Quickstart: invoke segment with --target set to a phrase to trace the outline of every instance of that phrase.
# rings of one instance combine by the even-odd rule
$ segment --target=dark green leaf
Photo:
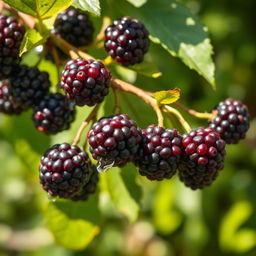
[[[200,74],[213,86],[215,86],[214,73],[215,67],[211,57],[212,53],[212,47],[209,40],[207,30],[201,23],[197,17],[191,13],[189,9],[184,4],[171,0],[151,0],[140,8],[135,8],[124,1],[123,6],[119,11],[123,13],[123,15],[130,15],[141,20],[150,32],[150,37],[153,42],[159,44],[174,56],[181,58],[184,63],[192,69],[196,70]]]
[[[90,12],[98,16],[100,15],[100,5],[99,0],[75,0],[73,4],[73,6],[82,10]]]

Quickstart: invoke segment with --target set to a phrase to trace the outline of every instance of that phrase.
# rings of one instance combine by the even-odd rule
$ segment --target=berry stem
[[[82,123],[73,141],[72,145],[77,145],[80,141],[82,134],[84,130],[88,125],[91,122],[89,121],[95,120],[95,118],[97,115],[98,109],[99,111],[100,104],[97,104],[93,109],[88,116]]]
[[[102,26],[99,33],[96,38],[96,43],[99,44],[99,42],[103,40],[105,37],[105,31],[107,27],[111,24],[111,21],[109,17],[105,16],[104,15],[103,20]]]
[[[112,78],[111,83],[114,88],[124,91],[132,93],[136,95],[140,98],[142,99],[153,108],[156,113],[158,120],[158,125],[162,127],[164,126],[164,120],[162,112],[160,108],[155,99],[154,99],[150,96],[143,90],[133,85],[116,78]]]
[[[182,126],[186,132],[190,132],[191,130],[191,128],[187,121],[185,120],[178,110],[167,105],[163,105],[162,107],[164,112],[170,113],[176,116]]]
[[[198,117],[196,118],[207,119],[213,119],[215,115],[213,111],[213,113],[209,113],[205,112],[204,113],[198,112],[192,109],[190,109],[182,104],[183,103],[178,102],[174,102],[176,103],[172,103],[175,105],[188,113],[193,116]]]

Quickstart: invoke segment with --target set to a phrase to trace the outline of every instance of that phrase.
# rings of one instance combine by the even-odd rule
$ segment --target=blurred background
[[[239,99],[248,105],[251,116],[251,126],[246,139],[235,145],[228,146],[225,167],[216,181],[212,186],[201,191],[192,191],[179,182],[177,178],[160,182],[150,182],[142,177],[136,176],[136,182],[141,185],[141,208],[139,218],[135,223],[131,223],[114,208],[104,190],[104,173],[100,186],[102,190],[100,197],[103,219],[100,233],[84,251],[77,252],[65,249],[56,244],[46,226],[43,216],[44,207],[48,199],[45,193],[41,190],[38,180],[37,166],[41,155],[49,146],[57,142],[70,141],[88,110],[84,108],[79,110],[78,119],[70,131],[61,133],[53,137],[47,137],[38,133],[30,120],[30,111],[19,117],[7,117],[0,114],[0,256],[12,255],[45,256],[115,255],[126,256],[230,256],[237,255],[256,256],[256,250],[256,106],[255,102],[256,94],[256,21],[255,16],[256,4],[255,0],[218,0],[212,1],[202,0],[184,1],[208,28],[214,51],[214,58],[216,65],[217,92],[213,91],[207,82],[195,72],[190,70],[178,59],[170,56],[158,45],[151,45],[150,54],[164,75],[156,80],[127,72],[120,68],[114,71],[120,76],[153,91],[177,87],[181,88],[181,99],[186,105],[199,111],[210,111],[220,101],[228,97]],[[122,95],[122,108],[135,119],[142,128],[155,121],[150,108],[133,96]],[[41,68],[50,72],[53,84],[57,82],[55,70],[48,61],[41,63]],[[184,114],[193,127],[205,124],[205,120],[198,120]],[[30,53],[23,59],[24,64],[36,61],[36,53]],[[149,118],[145,122],[143,114],[148,114]],[[136,173],[135,167],[130,166],[131,172]],[[95,18],[96,22],[100,28],[100,22]]]

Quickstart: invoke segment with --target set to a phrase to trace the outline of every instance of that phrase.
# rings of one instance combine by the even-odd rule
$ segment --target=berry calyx
[[[79,58],[74,60],[70,60],[66,65],[64,70],[62,74],[61,86],[67,96],[68,100],[74,100],[75,103],[80,106],[89,105],[87,106],[92,106],[103,101],[104,97],[108,94],[111,77],[111,73],[107,70],[102,62],[98,61],[90,60],[86,60]]]
[[[48,134],[55,134],[61,131],[66,130],[70,128],[70,124],[74,121],[76,112],[73,103],[69,101],[66,97],[59,93],[51,93],[44,96],[38,103],[34,108],[34,111],[32,117],[36,128],[41,132]]]
[[[33,106],[46,95],[49,91],[50,84],[49,75],[47,72],[41,72],[36,68],[32,68],[25,65],[21,65],[15,69],[15,73],[11,75],[10,80],[11,85],[10,88],[10,93],[13,99],[17,104],[22,105],[25,109]]]
[[[216,178],[218,176],[219,170],[222,170],[224,166],[225,146],[225,141],[221,139],[219,134],[211,128],[204,128],[202,127],[183,135],[182,144],[184,148],[183,154],[178,168],[180,180],[187,186],[194,190],[197,189],[201,189],[211,184]]]
[[[39,174],[40,182],[44,190],[48,192],[48,194],[54,197],[66,198],[70,198],[80,191],[83,187],[89,180],[92,172],[92,168],[90,160],[87,154],[78,147],[76,146],[70,145],[67,143],[60,144],[56,144],[46,151],[44,155],[41,159],[41,163],[39,167]]]
[[[134,64],[142,62],[144,60],[144,56],[148,49],[150,42],[148,37],[149,33],[145,27],[143,23],[136,19],[133,19],[129,17],[124,17],[114,21],[112,25],[109,26],[105,31],[105,49],[112,58],[124,66],[134,65]]]
[[[16,18],[1,14],[0,17],[0,79],[6,78],[8,77],[19,62],[19,57],[18,57],[20,45],[24,35],[25,31],[25,29],[23,25],[18,22]]]
[[[3,113],[11,115],[15,114],[18,115],[23,111],[24,111],[24,108],[14,102],[10,94],[10,82],[7,80],[4,80],[0,81],[0,113]]]
[[[134,160],[139,148],[139,144],[141,143],[142,137],[141,133],[138,129],[135,121],[131,120],[129,116],[124,114],[101,118],[98,122],[94,123],[87,136],[90,147],[90,151],[94,159],[98,160],[100,165],[104,165],[104,164],[122,167],[128,162],[130,162]]]
[[[180,158],[182,154],[182,146],[181,142],[182,138],[175,129],[165,129],[161,127],[154,125],[149,125],[146,129],[142,131],[143,139],[135,161],[135,165],[139,167],[139,171],[141,175],[146,176],[150,180],[163,180],[164,178],[168,179],[172,177],[176,172]]]
[[[216,108],[217,112],[217,116],[213,119],[208,121],[210,125],[208,126],[213,129],[220,134],[221,138],[224,139],[227,144],[234,144],[238,143],[242,139],[244,139],[249,128],[250,122],[250,117],[247,106],[240,101],[229,98],[224,101],[220,102]]]

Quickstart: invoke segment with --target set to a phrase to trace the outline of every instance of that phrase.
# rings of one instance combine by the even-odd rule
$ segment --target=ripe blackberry
[[[133,161],[138,151],[139,145],[142,139],[142,136],[140,130],[138,130],[135,121],[131,120],[129,116],[124,114],[120,114],[115,116],[105,117],[101,119],[93,125],[91,129],[88,133],[88,141],[90,145],[90,151],[94,159],[98,160],[102,166],[106,165],[123,167],[127,162]]]
[[[15,74],[12,74],[10,78],[11,85],[9,89],[10,89],[10,93],[13,99],[16,103],[25,107],[26,108],[32,107],[34,105],[49,92],[50,82],[48,73],[39,71],[37,68],[32,68],[25,65],[21,65],[15,70]]]
[[[88,182],[84,185],[80,192],[79,192],[72,197],[71,200],[76,201],[84,201],[88,200],[89,196],[95,192],[97,188],[98,180],[99,182],[98,172],[95,166],[92,166],[92,171],[93,171]]]
[[[86,60],[79,58],[74,60],[70,60],[66,65],[62,75],[61,87],[62,87],[69,100],[74,100],[77,105],[81,106],[85,105],[92,106],[103,101],[104,97],[108,94],[110,81],[111,77],[111,73],[106,69],[102,62],[98,61],[90,60]]]
[[[159,181],[165,178],[169,179],[174,175],[178,166],[179,161],[182,154],[182,146],[181,142],[182,138],[175,129],[165,129],[161,127],[154,125],[150,125],[146,129],[142,131],[143,137],[143,141],[139,150],[138,155],[134,164],[139,167],[139,171],[141,175],[146,176],[150,180],[157,180]]]
[[[71,44],[77,47],[85,46],[90,44],[91,43],[93,39],[94,27],[87,14],[81,10],[77,9],[73,7],[69,7],[69,8],[63,11],[59,14],[58,15],[55,21],[54,26],[52,33],[53,33],[59,36],[64,39]]]
[[[206,186],[210,185],[216,178],[219,170],[223,169],[224,165],[225,147],[225,141],[220,138],[220,135],[210,128],[203,128],[203,127],[191,131],[190,133],[183,135],[182,144],[184,148],[184,152],[180,163],[178,168],[180,180],[187,186],[194,190],[197,189],[201,189]]]
[[[40,182],[44,190],[48,192],[49,195],[53,196],[57,196],[61,198],[70,198],[81,190],[84,185],[88,182],[92,172],[90,159],[86,153],[76,146],[72,146],[67,143],[63,143],[61,144],[57,144],[51,147],[44,155],[41,159],[41,163],[39,169],[39,174]]]
[[[17,65],[19,61],[19,57],[18,57],[20,45],[24,35],[25,31],[25,30],[24,26],[19,23],[18,22],[16,18],[8,16],[1,14],[0,17],[0,79],[7,78],[11,73],[13,68]]]
[[[9,92],[10,86],[10,82],[7,80],[3,80],[1,81],[0,82],[0,113],[3,113],[11,115],[14,114],[20,114],[24,109],[23,107],[16,104],[12,99]]]
[[[235,144],[239,142],[239,140],[244,139],[247,131],[249,129],[249,125],[250,117],[247,106],[240,101],[229,98],[224,101],[220,102],[216,108],[217,110],[217,116],[213,119],[209,120],[209,127],[212,128],[221,135],[221,138],[228,144]]]
[[[35,126],[38,130],[47,134],[55,134],[59,132],[64,130],[69,129],[70,125],[74,120],[76,111],[72,102],[68,101],[66,97],[59,93],[51,93],[44,96],[34,108],[34,112],[32,116]]]
[[[144,58],[144,54],[148,51],[148,49],[150,42],[148,37],[149,33],[145,26],[139,20],[128,17],[124,17],[114,21],[113,24],[108,27],[105,31],[105,48],[109,55],[118,62],[125,66],[134,65],[134,64],[142,62]]]

